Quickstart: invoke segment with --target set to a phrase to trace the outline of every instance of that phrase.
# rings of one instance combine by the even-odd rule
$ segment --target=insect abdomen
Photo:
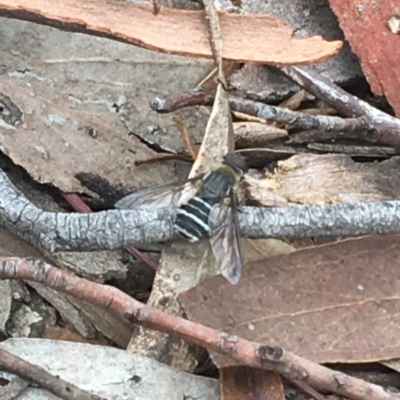
[[[175,230],[179,236],[189,241],[194,242],[198,241],[202,237],[207,235],[210,230],[208,220],[210,212],[214,204],[209,200],[205,200],[198,196],[195,196],[177,210],[177,217],[174,226]]]

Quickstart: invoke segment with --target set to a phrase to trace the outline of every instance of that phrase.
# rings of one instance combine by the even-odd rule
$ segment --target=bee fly
[[[215,257],[220,267],[221,274],[232,284],[237,283],[241,277],[242,265],[242,258],[237,213],[238,204],[236,190],[240,180],[248,169],[245,158],[239,154],[228,154],[223,159],[222,164],[211,171],[188,180],[182,185],[172,183],[138,191],[127,196],[118,201],[115,206],[121,209],[129,209],[144,206],[158,206],[173,205],[178,207],[177,216],[174,226],[175,232],[181,237],[191,242],[197,242],[201,237],[209,236],[211,246]],[[222,201],[229,197],[230,205],[223,205]]]

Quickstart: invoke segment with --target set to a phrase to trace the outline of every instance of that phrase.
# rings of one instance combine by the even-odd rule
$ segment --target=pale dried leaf
[[[8,19],[1,19],[0,30],[3,39],[1,53],[3,64],[0,76],[0,91],[17,107],[14,112],[17,121],[14,126],[11,118],[0,120],[4,122],[0,127],[1,148],[15,163],[24,167],[32,177],[40,182],[50,183],[67,192],[84,190],[75,174],[94,174],[106,179],[111,185],[122,185],[129,188],[142,187],[174,180],[173,168],[164,162],[136,167],[135,161],[151,156],[155,152],[140,141],[135,135],[145,138],[150,145],[155,145],[174,134],[174,141],[169,140],[165,147],[180,149],[185,146],[170,116],[157,114],[150,110],[149,102],[156,96],[193,87],[199,79],[211,66],[211,62],[195,61],[182,57],[160,54],[109,40],[96,38],[85,35],[67,33],[39,25]],[[207,118],[207,113],[196,113],[196,108],[179,113],[194,135],[203,134]]]
[[[37,339],[14,339],[5,341],[0,344],[5,349],[22,358],[45,369],[52,374],[58,376],[62,379],[103,398],[125,400],[157,400],[165,398],[172,400],[181,400],[185,398],[192,398],[200,400],[213,400],[218,399],[218,382],[212,379],[191,375],[171,368],[152,360],[110,347],[78,343]],[[60,400],[55,396],[50,394],[45,390],[31,387],[18,397],[17,400]],[[15,380],[16,376],[0,371],[0,377]]]

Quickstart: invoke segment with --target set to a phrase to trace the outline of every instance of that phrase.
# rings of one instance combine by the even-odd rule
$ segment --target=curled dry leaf
[[[191,320],[250,340],[272,345],[277,344],[288,350],[317,362],[326,363],[344,362],[349,363],[387,360],[400,357],[400,342],[397,328],[398,324],[400,300],[398,294],[400,252],[398,244],[400,235],[377,235],[342,241],[337,243],[298,250],[288,255],[274,257],[245,265],[242,280],[235,286],[225,283],[223,277],[213,277],[178,297]],[[218,354],[212,354],[219,367],[233,365],[231,360]]]
[[[215,262],[207,263],[201,262],[199,267],[199,260],[208,258],[211,253],[208,240],[203,240],[189,247],[186,242],[180,241],[165,247],[161,257],[160,264],[153,285],[153,289],[148,304],[177,315],[182,315],[182,309],[177,299],[178,294],[196,285],[203,275],[209,276],[216,272]],[[221,162],[223,155],[233,150],[234,145],[232,125],[227,93],[219,83],[210,118],[208,122],[203,142],[189,176],[189,178],[208,170],[215,164]],[[197,363],[197,355],[187,343],[179,339],[172,338],[163,333],[153,331],[147,328],[139,327],[132,337],[128,350],[134,353],[149,356],[183,370],[192,371]]]

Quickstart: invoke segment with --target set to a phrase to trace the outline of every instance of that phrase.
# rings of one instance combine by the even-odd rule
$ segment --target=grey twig
[[[271,121],[281,122],[289,124],[292,129],[303,131],[313,129],[342,132],[347,132],[362,131],[368,128],[367,120],[363,118],[342,118],[334,116],[318,115],[311,115],[285,108],[272,106],[259,102],[248,100],[233,96],[229,96],[229,102],[230,106],[233,110],[242,112],[262,118]]]
[[[113,210],[87,214],[77,213],[57,213],[43,211],[31,203],[10,181],[5,173],[0,169],[0,224],[36,246],[52,253],[56,251],[90,251],[102,249],[115,249],[134,243],[140,244],[165,241],[173,238],[173,223],[175,216],[175,209],[171,207],[157,209]],[[261,238],[313,237],[324,236],[352,236],[383,233],[400,233],[400,201],[385,201],[387,202],[312,206],[296,206],[277,208],[244,207],[239,216],[241,233],[244,237]]]
[[[310,237],[333,236],[356,236],[368,234],[400,233],[400,201],[387,201],[383,202],[327,205],[317,206],[296,206],[277,208],[267,208],[245,207],[240,216],[240,224],[242,236],[255,238],[276,237]]]
[[[43,211],[30,202],[11,182],[4,171],[0,170],[0,225],[6,228],[36,246],[52,253],[58,251],[113,249],[120,248],[132,243],[148,243],[167,240],[172,237],[173,229],[173,220],[175,213],[175,209],[131,210],[114,210],[95,213],[59,213]]]
[[[332,107],[339,111],[342,115],[353,118],[364,117],[367,122],[368,127],[375,130],[377,135],[377,141],[382,144],[393,146],[399,148],[400,146],[400,120],[375,108],[369,104],[348,93],[317,72],[312,67],[296,67],[291,66],[280,68],[286,75],[303,88]]]
[[[271,121],[282,122],[290,125],[291,129],[299,131],[314,130],[334,132],[363,132],[368,129],[367,119],[363,117],[355,118],[343,118],[335,116],[327,116],[323,115],[319,116],[304,113],[281,107],[271,106],[263,103],[250,100],[246,100],[236,96],[229,96],[229,105],[232,110],[244,113]],[[160,113],[167,113],[184,107],[196,105],[212,104],[214,97],[206,91],[195,90],[191,92],[190,91],[172,94],[164,99],[156,97],[150,104],[151,108]]]

